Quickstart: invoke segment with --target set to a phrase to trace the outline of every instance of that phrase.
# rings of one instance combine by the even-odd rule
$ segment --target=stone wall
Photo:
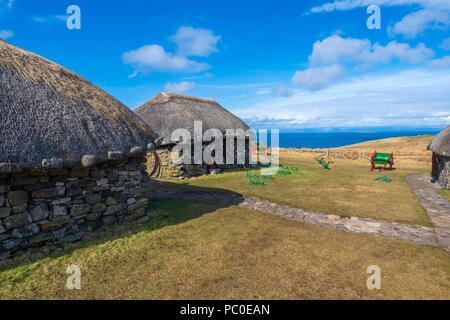
[[[147,172],[150,176],[159,161],[158,165],[152,176],[152,178],[167,180],[179,180],[203,175],[211,173],[216,174],[224,170],[232,170],[242,167],[236,163],[238,163],[237,149],[234,150],[234,164],[224,164],[220,165],[216,164],[209,166],[204,163],[202,164],[180,164],[178,165],[174,164],[171,158],[171,153],[175,145],[166,145],[164,146],[159,146],[157,149],[147,153],[147,160],[146,164],[147,168]],[[249,164],[249,146],[247,141],[246,146],[246,153],[245,163]],[[226,147],[224,143],[224,162],[226,155]],[[194,150],[191,150],[191,154],[194,155]],[[158,160],[156,162],[155,152],[157,156]],[[203,145],[203,150],[205,149],[206,145]],[[194,162],[192,158],[192,163]]]
[[[52,170],[44,172],[0,173],[0,261],[28,248],[64,242],[72,242],[80,240],[88,232],[94,231],[104,225],[109,225],[145,215],[145,208],[148,204],[146,183],[149,179],[145,173],[145,158],[141,155],[123,160],[110,161],[94,167]]]
[[[450,157],[447,157],[439,155],[438,158],[438,176],[436,177],[439,183],[442,187],[446,189],[450,189]]]

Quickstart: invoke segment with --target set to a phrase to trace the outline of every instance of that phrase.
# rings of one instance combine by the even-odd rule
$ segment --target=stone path
[[[450,251],[450,202],[442,195],[436,191],[441,187],[436,183],[432,183],[430,176],[418,175],[408,175],[407,180],[414,193],[421,203],[433,224],[435,233],[440,244],[446,251]]]
[[[162,188],[158,186],[150,187],[149,200],[153,200],[173,198],[180,198],[196,200],[209,200],[222,202],[250,209],[261,211],[281,217],[319,226],[326,227],[349,232],[368,234],[387,238],[403,240],[428,246],[439,247],[436,236],[432,228],[423,226],[403,224],[385,221],[379,221],[367,218],[347,217],[332,215],[295,208],[265,200],[253,197],[244,197],[240,195],[230,193],[190,192],[177,189]]]

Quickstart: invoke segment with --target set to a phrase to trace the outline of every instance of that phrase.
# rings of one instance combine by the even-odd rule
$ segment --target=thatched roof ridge
[[[188,129],[193,137],[193,131],[194,121],[202,121],[203,131],[210,129],[219,129],[224,135],[227,129],[241,129],[245,132],[249,129],[248,125],[236,116],[222,107],[220,104],[213,100],[200,98],[184,95],[165,92],[162,92],[143,105],[134,110],[155,132],[158,136],[162,138],[165,144],[174,143],[171,139],[171,133],[175,130],[181,128]]]
[[[428,147],[428,149],[433,151],[434,153],[445,156],[450,157],[450,126],[448,126],[448,127],[441,131],[438,135],[433,138]]]
[[[75,73],[49,60],[0,40],[0,171],[10,170],[41,169],[51,163],[61,166],[73,166],[81,164],[84,156],[90,159],[89,163],[101,162],[119,154],[128,155],[140,149],[146,149],[148,144],[152,142],[154,133],[144,122],[118,100]]]

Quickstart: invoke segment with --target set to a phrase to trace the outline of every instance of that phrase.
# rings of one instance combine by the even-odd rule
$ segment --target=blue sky
[[[170,91],[214,99],[256,128],[304,129],[357,128],[442,128],[450,124],[450,0],[388,0],[286,1],[126,1],[80,0],[62,1],[0,0],[0,36],[13,44],[41,55],[74,71],[109,92],[132,109],[144,103],[161,91]],[[66,8],[73,3],[81,8],[81,30],[69,30],[66,26]],[[380,5],[381,13],[381,30],[369,30],[365,23],[370,15],[365,12],[370,4]]]

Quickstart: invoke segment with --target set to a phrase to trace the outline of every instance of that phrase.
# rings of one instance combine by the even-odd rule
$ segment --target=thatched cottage
[[[113,97],[76,74],[46,59],[0,40],[0,258],[4,258],[20,249],[50,243],[76,241],[88,231],[126,219],[136,218],[145,214],[146,199],[144,154],[153,141],[153,132],[139,117]]]
[[[134,111],[156,132],[158,149],[148,153],[148,171],[151,176],[164,179],[177,179],[195,176],[210,172],[214,173],[221,170],[235,168],[239,162],[248,163],[248,137],[253,138],[248,133],[249,127],[240,119],[225,109],[215,101],[185,95],[162,92]],[[206,165],[205,162],[194,164],[194,149],[191,150],[192,164],[174,164],[171,158],[171,153],[177,141],[173,141],[172,134],[176,129],[187,129],[190,133],[193,142],[200,137],[195,137],[194,126],[194,121],[201,121],[203,134],[209,129],[218,129],[224,136],[223,149],[223,162],[226,163],[226,152],[232,152],[234,160],[232,164],[222,164]],[[245,154],[241,155],[245,159],[238,159],[237,149],[238,145],[237,135],[234,139],[234,148],[226,148],[225,138],[227,134],[227,129],[247,134],[247,139],[239,138],[241,144],[245,144]],[[203,149],[211,144],[200,139]]]
[[[443,188],[450,189],[450,126],[443,130],[435,137],[433,139],[427,148],[433,152],[432,167],[432,176],[435,177],[440,184]]]

